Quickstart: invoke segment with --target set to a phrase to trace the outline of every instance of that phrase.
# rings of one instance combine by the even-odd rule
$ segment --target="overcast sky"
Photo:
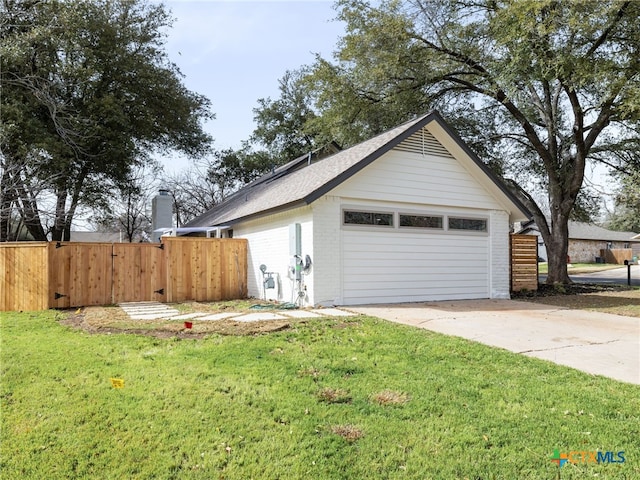
[[[246,140],[254,130],[253,111],[259,98],[278,98],[278,81],[285,72],[313,62],[315,52],[329,58],[344,30],[343,24],[334,20],[336,13],[332,8],[333,2],[321,0],[250,0],[165,0],[164,3],[172,13],[175,20],[173,27],[169,30],[166,48],[170,58],[180,69],[185,76],[184,83],[191,90],[204,95],[211,100],[216,119],[205,126],[215,139],[215,148],[239,147],[242,140]],[[170,172],[183,167],[187,162],[173,159],[165,162],[165,166]]]

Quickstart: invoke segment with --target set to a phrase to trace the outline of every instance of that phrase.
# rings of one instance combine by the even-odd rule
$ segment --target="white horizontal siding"
[[[424,155],[400,150],[391,150],[332,191],[332,195],[357,199],[376,199],[395,202],[489,209],[502,209],[496,199],[454,158],[428,154]]]
[[[343,304],[353,304],[481,298],[489,298],[489,236],[442,234],[405,234],[397,230],[382,232],[349,230],[343,229]]]

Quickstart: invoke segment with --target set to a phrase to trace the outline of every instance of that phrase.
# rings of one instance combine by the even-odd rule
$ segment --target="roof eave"
[[[513,193],[509,191],[502,181],[486,166],[447,123],[437,111],[433,111],[422,118],[388,141],[383,145],[338,175],[303,197],[288,203],[233,219],[211,224],[216,225],[222,224],[232,225],[284,211],[300,206],[308,205],[331,191],[415,133],[432,122],[436,122],[445,132],[495,185],[509,201],[514,210],[509,212],[511,218],[518,219],[521,213],[523,218],[531,219],[532,215]],[[264,180],[264,177],[253,182],[230,197],[230,199]],[[287,164],[291,165],[301,161],[303,156]]]
[[[419,121],[375,151],[319,188],[304,197],[305,202],[311,203],[335,188],[355,174],[392,149],[406,139],[433,121],[437,122],[441,127],[508,199],[513,206],[526,220],[532,220],[532,214],[493,172],[477,156],[443,118],[438,111],[433,111]],[[511,217],[515,220],[520,216],[509,211]]]
[[[247,221],[254,220],[268,216],[308,205],[307,201],[301,200],[297,200],[292,202],[250,214],[230,220],[214,223],[213,226],[227,225],[230,226],[236,225]]]

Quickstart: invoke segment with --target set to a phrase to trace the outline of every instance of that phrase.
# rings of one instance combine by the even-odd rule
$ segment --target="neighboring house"
[[[625,232],[613,231],[591,224],[581,222],[569,221],[568,225],[569,239],[568,255],[571,263],[593,263],[600,259],[602,249],[632,249],[634,256],[640,257],[640,236],[633,232]],[[546,249],[538,228],[534,221],[530,221],[523,224],[521,230],[517,233],[528,234],[538,235],[538,255],[544,262],[548,260]]]
[[[248,286],[250,295],[297,302],[303,305],[336,305],[483,298],[509,298],[509,234],[511,222],[529,219],[528,212],[449,127],[438,113],[434,112],[415,119],[357,145],[317,161],[313,154],[305,155],[252,182],[220,204],[189,223],[185,227],[219,227],[227,229],[228,235],[248,239]]]
[[[95,242],[118,243],[126,241],[126,237],[122,233],[106,232],[78,231],[70,231],[70,241],[75,242]]]

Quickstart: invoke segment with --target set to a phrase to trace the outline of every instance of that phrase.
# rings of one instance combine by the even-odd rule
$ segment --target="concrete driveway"
[[[467,301],[453,301],[349,307],[349,310],[399,323],[460,337],[568,366],[593,374],[601,375],[625,382],[640,384],[640,318],[568,309],[512,300],[471,300]]]

